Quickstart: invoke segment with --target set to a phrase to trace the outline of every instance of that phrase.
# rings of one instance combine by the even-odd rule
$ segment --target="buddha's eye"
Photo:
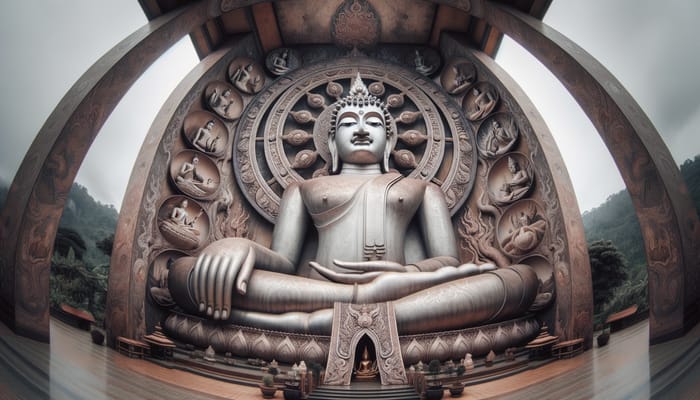
[[[357,124],[357,120],[353,118],[344,118],[339,121],[338,125],[342,127],[348,127],[353,126]]]
[[[379,118],[373,117],[366,119],[366,124],[372,127],[381,127],[383,124],[382,120]]]

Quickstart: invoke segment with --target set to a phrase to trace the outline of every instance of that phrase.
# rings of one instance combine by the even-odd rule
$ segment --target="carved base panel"
[[[210,346],[218,353],[230,352],[239,357],[252,357],[289,363],[305,360],[326,364],[331,344],[331,336],[303,335],[263,330],[240,326],[219,324],[184,314],[172,313],[165,319],[164,328],[169,336],[179,341],[203,348]],[[484,326],[452,331],[420,335],[399,336],[400,350],[405,367],[421,361],[425,363],[433,359],[443,360],[464,358],[467,352],[476,357],[486,354],[492,350],[497,353],[503,351],[507,348],[521,346],[536,336],[539,331],[539,324],[533,315]]]

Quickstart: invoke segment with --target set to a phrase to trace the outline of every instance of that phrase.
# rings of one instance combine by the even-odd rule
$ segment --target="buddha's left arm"
[[[431,271],[436,270],[444,266],[459,266],[457,247],[450,215],[444,195],[440,188],[433,184],[428,184],[425,191],[423,200],[418,212],[418,217],[422,235],[428,258],[412,264],[418,271]]]

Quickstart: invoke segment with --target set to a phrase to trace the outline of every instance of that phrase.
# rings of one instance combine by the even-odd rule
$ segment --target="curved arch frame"
[[[700,281],[700,255],[697,250],[700,239],[700,223],[686,186],[668,149],[651,122],[636,102],[611,73],[582,48],[539,20],[510,8],[484,1],[477,9],[484,20],[519,43],[548,68],[563,84],[582,108],[594,125],[613,157],[634,203],[641,228],[648,262],[650,318],[650,343],[656,343],[680,336],[698,322],[698,285]]]
[[[591,119],[615,159],[635,205],[642,230],[649,267],[650,338],[653,343],[681,335],[698,321],[698,289],[700,278],[700,261],[697,246],[700,241],[700,222],[679,171],[663,141],[639,106],[610,73],[592,57],[568,39],[536,19],[509,8],[480,0],[433,0],[471,13],[519,42],[559,78]],[[103,123],[130,86],[158,56],[177,40],[205,21],[210,2],[203,1],[154,20],[117,45],[83,75],[59,104],[40,131],[20,167],[9,191],[0,226],[0,317],[19,334],[45,341],[49,338],[48,310],[48,279],[53,243],[65,200],[82,160]],[[260,2],[252,1],[230,2],[232,9]]]
[[[2,282],[0,302],[0,315],[16,333],[42,341],[49,341],[49,273],[54,240],[67,195],[88,149],[102,126],[123,96],[135,81],[159,56],[180,39],[207,20],[209,3],[204,1],[177,10],[151,21],[118,44],[101,58],[74,84],[49,117],[32,144],[16,174],[7,196],[0,227],[0,277]]]

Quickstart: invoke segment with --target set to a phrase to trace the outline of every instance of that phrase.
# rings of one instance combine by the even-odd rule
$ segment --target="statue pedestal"
[[[359,342],[365,335],[373,342],[376,352],[376,362],[382,385],[404,385],[408,383],[404,367],[394,311],[393,302],[374,304],[361,304],[335,303],[330,347],[324,384],[329,385],[350,385],[355,359],[356,349]]]

